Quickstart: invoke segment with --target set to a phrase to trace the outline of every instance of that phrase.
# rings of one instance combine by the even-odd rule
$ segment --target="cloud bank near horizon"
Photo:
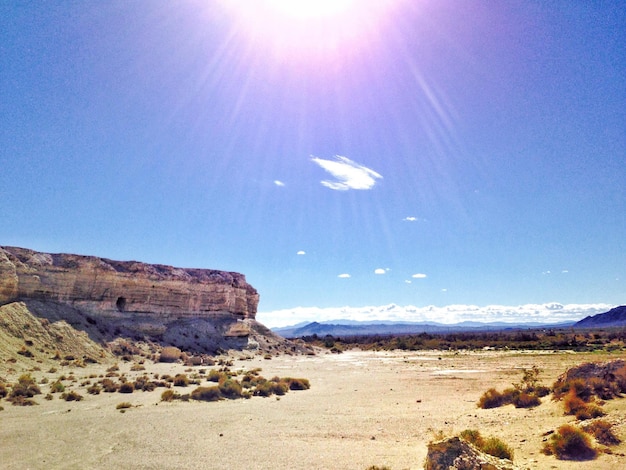
[[[290,326],[304,322],[320,322],[333,320],[374,321],[434,322],[450,324],[466,321],[489,323],[493,322],[524,323],[538,322],[547,324],[579,320],[587,316],[605,312],[616,306],[611,304],[562,304],[554,302],[542,304],[528,304],[516,306],[491,305],[485,306],[466,305],[430,306],[421,307],[411,306],[400,306],[393,304],[381,306],[324,308],[314,307],[301,307],[257,313],[257,320],[271,328]]]

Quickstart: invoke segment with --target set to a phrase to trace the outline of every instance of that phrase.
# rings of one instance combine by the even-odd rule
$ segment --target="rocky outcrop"
[[[520,468],[514,465],[511,461],[494,457],[484,453],[459,437],[454,437],[429,444],[427,456],[424,468],[427,470],[517,470]]]
[[[106,338],[123,335],[175,345],[183,348],[213,351],[218,349],[247,347],[249,337],[271,332],[255,321],[259,296],[256,290],[238,273],[204,269],[189,269],[130,261],[116,261],[97,257],[68,254],[50,254],[17,247],[0,247],[0,305],[21,301],[35,314],[53,321],[64,320],[75,326],[89,327],[92,333]]]

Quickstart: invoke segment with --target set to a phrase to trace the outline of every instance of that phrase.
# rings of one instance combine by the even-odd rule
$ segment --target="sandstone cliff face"
[[[27,299],[63,302],[97,314],[118,317],[144,313],[168,317],[184,317],[205,316],[212,313],[231,313],[243,319],[255,319],[259,296],[255,289],[247,283],[244,276],[237,273],[200,269],[187,269],[129,261],[115,261],[96,257],[67,254],[51,254],[15,247],[0,247],[0,305]]]
[[[69,254],[50,254],[17,247],[0,247],[0,306],[19,301],[25,302],[35,315],[53,321],[64,320],[76,327],[87,328],[101,340],[123,335],[175,345],[187,349],[209,351],[246,347],[250,336],[257,343],[257,332],[266,330],[255,319],[259,297],[257,292],[239,273],[200,269],[187,269],[129,261],[125,262],[94,257]]]

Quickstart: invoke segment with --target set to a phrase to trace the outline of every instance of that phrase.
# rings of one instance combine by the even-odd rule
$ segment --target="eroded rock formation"
[[[83,324],[105,337],[113,335],[126,335],[175,345],[188,349],[213,350],[233,347],[238,348],[245,347],[250,336],[256,333],[271,335],[271,332],[255,321],[259,295],[242,274],[206,269],[188,269],[130,261],[115,261],[98,257],[67,254],[50,254],[17,247],[0,247],[0,306],[22,300],[36,315],[53,320],[65,320],[74,325]]]
[[[458,437],[454,437],[429,444],[426,461],[424,466],[425,470],[519,470],[519,467],[515,465],[509,460],[501,459],[486,454],[477,449],[469,443]]]

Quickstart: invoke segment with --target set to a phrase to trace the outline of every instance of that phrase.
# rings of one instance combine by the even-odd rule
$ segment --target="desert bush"
[[[186,374],[177,374],[174,378],[173,382],[174,386],[179,386],[184,387],[188,386],[189,382],[189,380]]]
[[[192,391],[191,398],[195,400],[206,401],[217,401],[221,399],[222,395],[219,387],[217,386],[203,387],[201,386]]]
[[[116,405],[116,409],[118,410],[131,408],[132,406],[132,404],[128,402],[121,402]]]
[[[96,384],[92,384],[87,390],[88,393],[94,395],[100,394],[101,391],[101,387]]]
[[[135,388],[133,383],[128,382],[124,382],[119,386],[118,391],[120,393],[133,393],[133,392]]]
[[[589,433],[592,434],[599,443],[607,446],[614,445],[621,443],[621,441],[617,435],[613,432],[611,423],[605,420],[597,420],[584,427],[584,430]]]
[[[495,437],[484,439],[478,430],[467,429],[460,433],[459,437],[473,445],[483,452],[499,458],[513,460],[513,450],[501,440]]]
[[[65,391],[65,386],[60,382],[62,381],[58,380],[56,381],[50,385],[50,393],[55,393],[59,392],[61,393]]]
[[[5,397],[8,395],[8,391],[5,384],[1,382],[0,383],[0,399]]]
[[[487,409],[499,407],[505,405],[505,400],[501,393],[494,388],[490,388],[481,396],[478,403],[478,407],[483,409]]]
[[[288,386],[290,390],[308,390],[310,387],[310,383],[308,379],[300,378],[290,378],[289,377],[280,380],[287,382]]]
[[[30,398],[41,393],[40,389],[30,374],[24,374],[18,378],[18,382],[12,386],[12,389],[8,399],[10,401],[17,398],[19,402],[21,400],[17,397]]]
[[[80,401],[83,399],[82,395],[81,395],[75,391],[64,392],[60,397],[60,398],[66,401]]]
[[[578,420],[585,420],[602,417],[606,414],[603,409],[599,406],[595,404],[585,404],[587,405],[581,408],[576,411],[575,416]]]
[[[525,392],[521,392],[515,399],[514,397],[513,403],[516,408],[528,408],[535,407],[541,404],[541,400],[538,396]]]
[[[231,399],[241,398],[242,394],[242,387],[240,383],[233,379],[228,379],[218,386],[220,392],[223,397]]]
[[[472,430],[468,429],[461,432],[460,435],[461,438],[478,448],[481,448],[484,443],[484,440],[478,430]]]
[[[572,388],[567,394],[563,400],[564,411],[566,415],[574,415],[580,410],[586,407],[587,405],[586,401],[579,397],[577,393],[576,389]]]
[[[109,393],[117,392],[119,385],[108,378],[104,378],[101,382],[102,387],[104,392]]]
[[[181,357],[182,353],[180,349],[172,346],[168,346],[163,348],[159,356],[159,362],[164,362],[168,363],[173,362],[177,362]]]
[[[161,401],[171,402],[172,401],[180,398],[180,394],[174,391],[174,390],[169,389],[164,391],[161,395]]]
[[[207,377],[207,380],[211,382],[219,382],[227,379],[227,375],[225,372],[221,372],[214,369],[211,369]]]
[[[554,455],[557,459],[564,460],[593,460],[597,455],[597,450],[592,446],[589,434],[579,428],[569,424],[565,424],[558,428],[557,430],[545,444],[541,451],[547,455]]]
[[[513,460],[513,450],[506,444],[498,438],[494,437],[486,439],[480,449],[484,452],[499,458]]]

